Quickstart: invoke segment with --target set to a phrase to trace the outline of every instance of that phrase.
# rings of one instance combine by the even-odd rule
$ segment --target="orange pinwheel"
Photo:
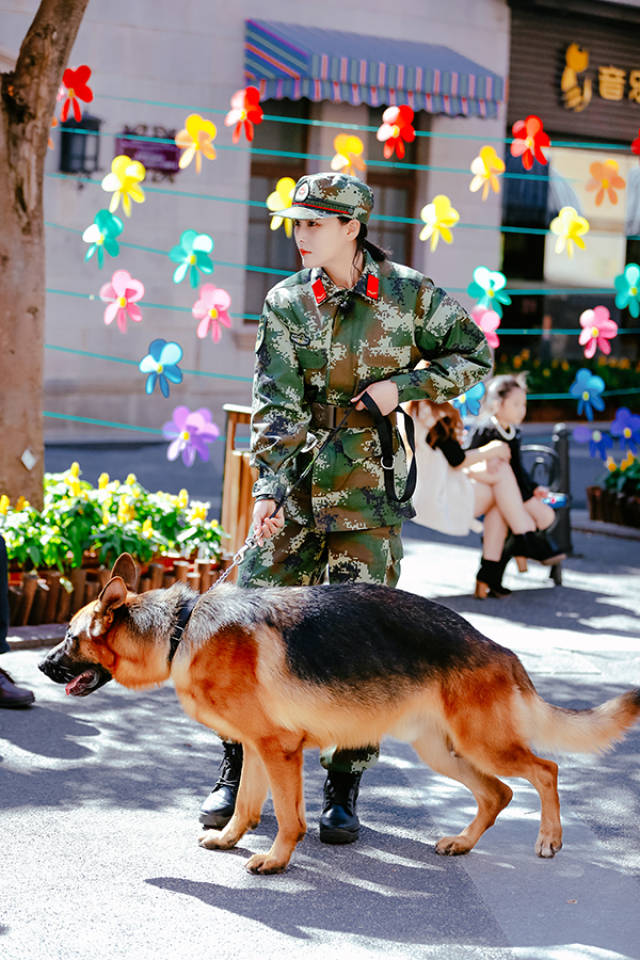
[[[483,188],[482,200],[486,201],[490,187],[495,193],[499,192],[498,176],[505,172],[505,164],[492,146],[486,145],[481,148],[479,155],[472,161],[470,169],[474,176],[469,186],[471,193]]]
[[[232,136],[233,143],[238,143],[243,127],[248,141],[252,141],[254,136],[254,126],[262,122],[263,116],[263,111],[259,104],[260,94],[258,89],[252,85],[234,93],[231,99],[231,109],[225,117],[224,122],[226,126],[235,126]]]
[[[363,141],[355,135],[340,134],[334,138],[334,147],[336,153],[331,162],[331,169],[337,171],[352,175],[357,175],[356,170],[363,174],[366,170],[366,165],[362,158],[364,147]]]
[[[415,130],[412,124],[414,113],[413,109],[407,105],[389,107],[384,112],[382,117],[383,121],[376,134],[376,138],[384,144],[384,158],[389,159],[395,153],[399,159],[403,159],[405,155],[405,142],[412,142],[415,138]]]
[[[595,162],[590,165],[591,180],[586,183],[586,191],[598,191],[594,200],[597,206],[601,205],[606,194],[613,205],[618,202],[617,190],[621,190],[626,186],[626,182],[618,173],[619,166],[615,159],[608,159],[603,162]]]
[[[179,167],[184,170],[195,157],[196,167],[196,173],[201,173],[202,155],[212,160],[217,156],[212,142],[217,134],[217,128],[211,121],[205,120],[200,114],[190,114],[185,120],[185,128],[179,131],[175,138],[175,143],[183,152],[179,161]]]

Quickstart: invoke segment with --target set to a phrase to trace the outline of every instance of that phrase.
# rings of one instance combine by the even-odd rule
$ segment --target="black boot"
[[[220,766],[219,779],[203,803],[200,812],[199,821],[207,827],[221,829],[227,824],[234,812],[242,768],[243,754],[242,744],[223,741],[224,754]]]
[[[330,770],[325,781],[323,793],[324,797],[323,809],[319,822],[319,834],[321,842],[332,844],[344,844],[357,841],[359,833],[359,822],[356,812],[356,805],[362,772],[352,773],[345,773]]]
[[[553,565],[561,562],[567,556],[558,547],[554,540],[543,531],[533,531],[514,536],[511,545],[511,551],[513,555],[533,559],[545,565]]]
[[[508,588],[503,587],[501,581],[508,558],[497,561],[486,560],[483,556],[476,580],[475,596],[480,599],[485,599],[487,596],[495,598],[502,598],[509,595],[511,592]]]

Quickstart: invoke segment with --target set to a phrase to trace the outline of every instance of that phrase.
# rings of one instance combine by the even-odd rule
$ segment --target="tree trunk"
[[[44,454],[42,418],[43,392],[43,348],[45,304],[45,257],[43,211],[43,173],[51,119],[54,112],[57,91],[87,5],[89,0],[42,0],[23,42],[14,71],[1,76],[0,128],[0,304],[0,495],[6,492],[12,501],[22,494],[35,506],[41,507]],[[35,459],[35,465],[24,464],[28,456],[28,450]]]

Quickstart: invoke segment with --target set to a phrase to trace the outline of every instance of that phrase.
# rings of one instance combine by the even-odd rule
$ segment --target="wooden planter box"
[[[598,486],[591,486],[586,488],[590,519],[611,523],[640,528],[640,496],[615,493]]]
[[[101,565],[95,555],[86,554],[81,567],[74,568],[62,574],[56,569],[33,570],[26,572],[10,564],[9,579],[9,594],[10,626],[20,626],[67,622],[73,614],[85,604],[96,598],[110,577],[110,568]],[[140,572],[137,591],[142,592],[152,589],[169,587],[177,581],[185,582],[195,591],[203,593],[211,586],[232,561],[232,554],[225,554],[216,560],[212,561],[172,556],[159,557],[150,563],[139,565]]]

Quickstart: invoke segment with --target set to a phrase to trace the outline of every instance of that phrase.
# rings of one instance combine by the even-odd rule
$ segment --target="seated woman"
[[[511,452],[508,443],[495,438],[472,450],[464,450],[461,445],[464,429],[460,413],[449,403],[438,404],[423,400],[412,401],[406,405],[416,424],[416,453],[418,478],[414,501],[417,514],[413,521],[445,533],[462,536],[477,528],[473,519],[484,515],[483,553],[474,594],[482,600],[488,596],[500,598],[511,592],[500,584],[505,564],[503,557],[505,540],[509,529],[514,533],[517,545],[537,528],[535,520],[525,508],[515,475],[510,465]]]

